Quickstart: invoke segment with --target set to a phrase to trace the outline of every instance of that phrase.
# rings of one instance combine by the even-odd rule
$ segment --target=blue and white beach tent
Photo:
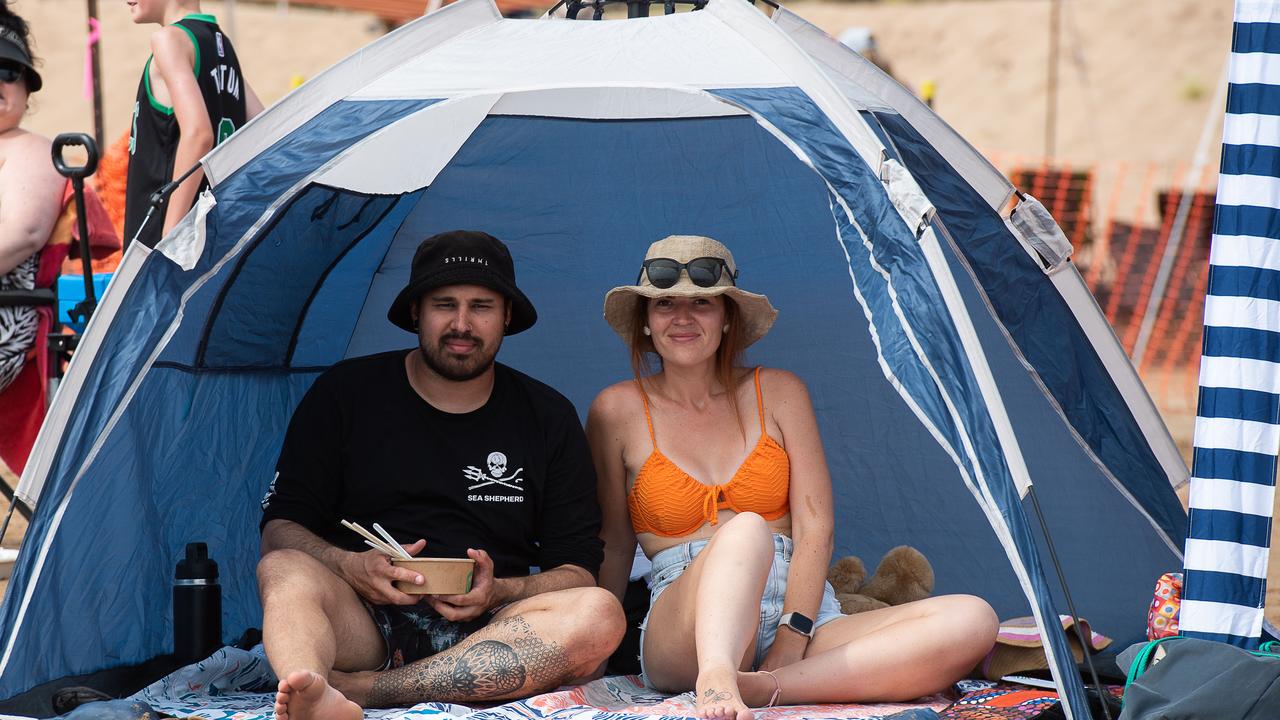
[[[506,341],[499,358],[561,389],[584,412],[597,390],[630,374],[627,351],[601,318],[603,293],[634,278],[648,243],[670,233],[705,234],[725,241],[737,257],[743,287],[767,294],[782,313],[770,336],[751,349],[750,361],[793,369],[811,388],[836,489],[837,552],[873,559],[896,544],[913,544],[933,561],[939,593],[969,592],[987,598],[1002,617],[1034,614],[1049,639],[1048,654],[1072,717],[1087,717],[1078,676],[1055,614],[1068,611],[1030,503],[1039,501],[1080,615],[1121,643],[1141,638],[1153,585],[1162,572],[1178,568],[1187,519],[1171,489],[1189,474],[1127,358],[1069,259],[1070,246],[1039,203],[1016,195],[1007,180],[926,107],[876,68],[788,11],[767,15],[742,0],[712,0],[703,11],[624,21],[506,20],[488,0],[463,0],[384,37],[286,97],[203,160],[212,187],[182,225],[153,248],[132,245],[89,327],[32,455],[18,494],[37,509],[0,614],[0,697],[12,697],[50,679],[143,661],[171,649],[169,578],[186,542],[205,541],[222,569],[226,639],[262,622],[254,578],[259,510],[291,411],[318,374],[341,359],[415,344],[384,318],[420,239],[443,230],[474,227],[506,240],[515,255],[518,281],[540,310],[536,327]]]

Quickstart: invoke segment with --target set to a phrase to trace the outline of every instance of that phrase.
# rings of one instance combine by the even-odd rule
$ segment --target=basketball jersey
[[[173,108],[162,105],[151,93],[150,68],[154,58],[148,58],[137,92],[130,135],[124,225],[126,243],[134,238],[148,213],[152,194],[172,179],[180,132]],[[191,14],[173,24],[188,35],[194,47],[194,72],[214,134],[215,144],[219,144],[246,122],[246,103],[240,67],[234,49],[211,15]],[[168,198],[156,210],[138,239],[151,248],[160,240]],[[202,181],[201,190],[208,186]]]

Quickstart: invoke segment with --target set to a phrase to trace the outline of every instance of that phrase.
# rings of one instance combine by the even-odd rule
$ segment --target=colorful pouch
[[[1180,634],[1178,621],[1183,585],[1183,573],[1166,573],[1159,578],[1155,589],[1154,597],[1148,612],[1147,633],[1148,640],[1155,640]]]

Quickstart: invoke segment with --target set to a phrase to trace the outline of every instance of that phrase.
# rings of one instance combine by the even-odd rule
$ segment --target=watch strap
[[[781,616],[779,623],[779,627],[785,627],[794,632],[812,639],[813,633],[814,625],[812,620],[803,614],[795,612],[789,612]],[[802,629],[803,626],[807,626],[807,630]]]

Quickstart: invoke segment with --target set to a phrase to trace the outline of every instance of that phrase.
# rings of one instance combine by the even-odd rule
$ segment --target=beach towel
[[[568,687],[522,700],[484,708],[437,702],[421,703],[408,708],[367,709],[364,716],[371,720],[527,720],[531,718],[555,718],[559,720],[655,720],[693,718],[693,692],[670,697],[644,686],[636,676],[608,676],[580,686]],[[277,682],[260,644],[250,651],[229,647],[221,648],[206,660],[182,668],[127,699],[133,704],[141,703],[156,712],[181,717],[193,716],[210,720],[273,720],[274,690]],[[858,705],[832,705],[782,706],[756,712],[757,720],[782,720],[786,718],[906,720],[936,720],[938,712],[951,705],[951,698],[940,693],[913,702]]]

